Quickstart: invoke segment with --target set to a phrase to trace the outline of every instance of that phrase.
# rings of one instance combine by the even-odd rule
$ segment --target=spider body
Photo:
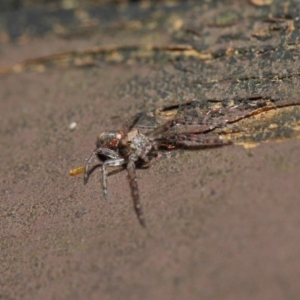
[[[242,119],[275,107],[272,101],[267,102],[259,98],[258,100],[252,101],[251,105],[243,103],[237,105],[219,108],[215,108],[207,109],[203,108],[204,101],[194,99],[182,104],[165,107],[146,113],[142,113],[138,114],[124,124],[122,129],[118,131],[107,131],[100,134],[97,139],[96,144],[96,148],[87,160],[85,166],[71,170],[69,175],[76,175],[84,172],[84,182],[87,183],[90,173],[90,166],[95,156],[100,160],[102,173],[102,181],[104,198],[108,199],[107,180],[107,168],[110,167],[122,168],[127,170],[129,182],[131,188],[134,206],[140,224],[145,227],[146,225],[140,201],[139,191],[136,176],[136,168],[142,168],[149,167],[151,160],[158,155],[160,151],[180,148],[195,149],[220,146],[231,144],[231,142],[221,139],[220,132],[213,132],[217,129],[223,128]]]
[[[228,144],[220,139],[218,135],[202,135],[216,127],[216,124],[211,124],[205,120],[188,121],[181,118],[174,118],[169,120],[165,120],[159,124],[143,126],[138,122],[146,118],[159,119],[155,114],[151,113],[149,114],[139,114],[131,120],[123,125],[123,129],[118,131],[107,131],[102,133],[97,137],[96,148],[87,160],[84,170],[84,182],[87,183],[90,172],[90,166],[95,156],[101,161],[103,194],[105,199],[108,199],[107,177],[107,167],[126,168],[128,175],[129,183],[131,188],[135,211],[141,225],[145,227],[145,222],[143,212],[141,206],[136,174],[136,168],[142,168],[149,167],[151,160],[158,155],[159,151],[166,149],[172,149],[184,147],[218,146]],[[171,109],[176,107],[172,105]]]
[[[110,131],[101,133],[97,138],[96,147],[87,161],[85,166],[84,177],[85,183],[87,182],[89,174],[90,165],[95,155],[102,162],[101,166],[102,170],[102,181],[104,198],[108,200],[107,181],[107,167],[123,167],[127,169],[129,181],[132,192],[134,203],[134,207],[141,225],[145,227],[145,223],[141,207],[135,169],[137,165],[140,167],[148,167],[151,157],[150,152],[156,153],[155,149],[156,149],[154,141],[141,133],[135,128],[127,132],[123,130],[117,131]]]

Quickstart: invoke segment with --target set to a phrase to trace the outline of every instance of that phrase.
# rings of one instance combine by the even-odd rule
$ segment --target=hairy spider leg
[[[84,184],[86,184],[88,180],[89,172],[89,167],[91,163],[97,152],[97,149],[93,151],[90,156],[86,161],[84,175]]]
[[[137,181],[136,175],[135,164],[134,160],[130,159],[129,158],[129,162],[127,164],[128,177],[132,193],[132,195],[134,203],[134,208],[137,215],[138,219],[140,223],[143,227],[146,227],[146,225],[140,201],[139,191]]]
[[[120,166],[124,164],[125,162],[126,161],[122,158],[118,157],[119,158],[115,158],[104,161],[102,165],[102,177],[103,193],[105,200],[108,200],[108,196],[107,179],[107,172],[106,167],[111,167]]]
[[[218,134],[192,134],[186,133],[188,134],[180,134],[172,136],[167,136],[156,140],[158,144],[167,147],[185,147],[189,148],[206,147],[211,147],[222,146],[231,144],[231,141],[229,141],[221,140]]]
[[[256,106],[245,112],[237,112],[244,107],[241,105],[235,105],[230,107],[224,108],[219,108],[208,110],[202,117],[200,116],[191,120],[188,120],[183,117],[181,118],[176,118],[167,122],[148,133],[146,135],[150,137],[165,137],[167,134],[171,136],[178,134],[193,133],[195,134],[206,133],[215,129],[224,127],[228,125],[228,123],[232,123],[236,122],[241,119],[251,116],[258,113],[262,111],[259,105]],[[214,120],[215,114],[220,116],[227,115],[227,119]],[[263,108],[264,111],[267,108]]]
[[[140,118],[143,114],[144,113],[138,113],[138,114],[133,117],[132,117],[125,122],[122,127],[123,127],[123,130],[127,133],[134,127],[139,120]]]
[[[119,157],[117,153],[114,151],[108,148],[106,148],[100,147],[102,148],[98,148],[93,151],[90,156],[87,160],[85,165],[84,178],[84,183],[86,184],[88,180],[89,174],[89,168],[92,162],[92,161],[97,154],[101,154],[110,158],[117,158]]]
[[[221,125],[221,124],[215,124],[211,122],[204,122],[201,120],[190,121],[183,119],[176,119],[174,120],[168,121],[168,122],[157,128],[147,134],[146,135],[150,137],[162,137],[166,135],[167,134],[171,135],[184,133],[188,132],[193,133],[205,133],[211,131],[217,127]],[[222,124],[222,126],[226,125]]]

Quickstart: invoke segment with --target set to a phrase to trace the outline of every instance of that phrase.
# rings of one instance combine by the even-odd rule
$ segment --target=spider
[[[85,166],[70,171],[70,175],[76,175],[84,172],[84,183],[87,183],[91,170],[90,166],[95,156],[99,159],[101,164],[103,193],[105,199],[108,199],[107,178],[108,180],[107,167],[123,168],[127,170],[129,182],[132,194],[134,208],[140,224],[146,228],[146,223],[141,205],[138,185],[136,175],[136,168],[142,168],[149,167],[152,159],[158,156],[160,151],[182,148],[193,149],[197,148],[221,146],[230,144],[232,143],[221,139],[219,134],[212,132],[217,128],[222,128],[241,119],[251,115],[266,105],[257,103],[252,106],[241,104],[225,108],[211,109],[203,109],[201,105],[203,101],[193,99],[183,104],[164,107],[148,113],[142,113],[138,114],[124,124],[121,130],[115,131],[106,131],[102,133],[97,137],[96,148],[87,160]]]

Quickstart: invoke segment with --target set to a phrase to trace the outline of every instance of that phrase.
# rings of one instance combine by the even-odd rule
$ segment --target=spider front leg
[[[84,178],[84,183],[85,185],[88,181],[89,173],[89,169],[93,159],[97,154],[100,154],[112,159],[115,159],[119,158],[118,154],[114,151],[108,148],[104,148],[100,147],[102,148],[98,148],[93,151],[90,156],[87,160],[85,165]]]
[[[103,193],[105,200],[108,200],[108,196],[107,181],[107,174],[106,167],[111,167],[120,166],[124,164],[125,162],[126,161],[122,158],[113,158],[115,159],[110,159],[103,162],[102,167],[102,177]]]
[[[84,183],[85,185],[88,181],[89,173],[89,168],[91,163],[93,159],[97,153],[97,149],[93,151],[90,156],[86,161],[84,173]]]
[[[134,208],[137,215],[138,219],[140,223],[143,227],[146,227],[146,225],[142,209],[140,201],[139,191],[137,182],[136,173],[135,163],[133,160],[129,159],[129,161],[127,165],[128,177],[132,194],[133,199],[134,203]]]

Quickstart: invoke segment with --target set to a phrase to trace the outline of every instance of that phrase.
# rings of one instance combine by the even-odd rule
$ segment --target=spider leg
[[[151,137],[155,137],[159,136],[168,131],[172,128],[177,126],[177,125],[181,123],[181,120],[171,120],[158,127],[152,131],[147,134],[147,136]]]
[[[119,158],[119,156],[117,152],[108,148],[98,148],[97,150],[96,148],[96,153],[99,154],[101,154],[109,158],[114,159]]]
[[[139,113],[133,117],[129,119],[124,123],[122,127],[125,132],[129,132],[135,125],[139,120],[143,114],[144,113]]]
[[[139,191],[137,181],[135,167],[135,163],[133,160],[129,160],[128,164],[127,165],[128,176],[131,189],[134,203],[134,208],[137,215],[138,219],[140,223],[143,227],[146,227],[146,225],[142,209],[140,201]]]
[[[147,136],[152,137],[163,137],[167,135],[172,135],[184,133],[188,132],[191,133],[205,133],[211,131],[217,127],[222,127],[226,125],[226,122],[220,122],[218,123],[210,121],[203,121],[202,119],[196,118],[193,120],[177,119],[169,121],[161,126],[158,127],[152,131],[147,134]]]
[[[88,180],[89,174],[89,168],[93,159],[95,156],[97,152],[97,149],[93,151],[90,156],[87,160],[85,165],[84,178],[84,184],[86,184]]]
[[[221,140],[218,134],[192,134],[186,133],[188,134],[180,134],[163,138],[156,141],[160,144],[159,145],[172,148],[173,147],[199,148],[204,147],[214,147],[228,145],[232,143],[229,141]]]
[[[222,128],[228,126],[228,124],[236,122],[244,118],[246,118],[266,110],[274,108],[274,106],[268,106],[257,103],[249,107],[241,104],[232,106],[225,108],[219,108],[211,109],[201,115],[197,117],[190,118],[191,116],[187,115],[183,115],[167,122],[148,133],[147,136],[152,137],[166,137],[167,135],[171,136],[188,133],[195,134],[207,133],[217,128]]]
[[[102,177],[103,193],[105,200],[108,200],[108,196],[107,181],[107,172],[106,167],[119,166],[123,165],[125,162],[126,161],[122,158],[113,158],[115,159],[110,159],[103,162],[102,167]]]
[[[110,149],[106,148],[97,148],[92,152],[90,156],[87,160],[85,165],[84,178],[84,183],[85,185],[88,181],[88,179],[90,172],[90,166],[94,157],[98,154],[101,154],[110,158],[115,159],[119,157],[117,153],[114,151]]]

